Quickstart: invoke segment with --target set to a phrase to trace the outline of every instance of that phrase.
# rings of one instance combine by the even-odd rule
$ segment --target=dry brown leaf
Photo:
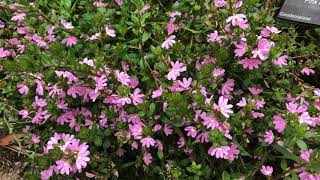
[[[14,140],[14,134],[10,134],[2,137],[0,137],[0,146],[4,146],[12,144]]]

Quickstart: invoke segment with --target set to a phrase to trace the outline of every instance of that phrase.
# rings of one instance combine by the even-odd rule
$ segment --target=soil
[[[27,164],[23,162],[24,158],[21,154],[20,157],[17,153],[6,149],[5,148],[0,146],[0,179],[3,180],[22,180],[21,175],[23,172]]]

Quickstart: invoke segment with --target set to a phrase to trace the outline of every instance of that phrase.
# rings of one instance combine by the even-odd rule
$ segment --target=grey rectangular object
[[[285,20],[298,22],[316,25],[320,25],[320,0],[285,0],[285,1],[278,15],[278,18],[281,19]]]

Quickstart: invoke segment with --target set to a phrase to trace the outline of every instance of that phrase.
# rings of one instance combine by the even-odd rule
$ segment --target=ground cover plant
[[[26,164],[25,170],[20,174],[26,179],[235,179],[320,179],[320,134],[319,130],[320,118],[319,61],[319,29],[275,21],[274,17],[281,2],[276,1],[242,0],[121,0],[99,1],[77,0],[0,1],[0,119],[0,131],[4,136],[0,140],[3,149],[9,149],[22,156]]]

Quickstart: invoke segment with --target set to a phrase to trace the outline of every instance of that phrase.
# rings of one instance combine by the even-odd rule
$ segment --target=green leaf
[[[151,34],[150,33],[144,32],[142,38],[143,43],[144,42],[148,40],[150,38]]]
[[[279,152],[285,157],[288,159],[292,160],[296,162],[299,162],[299,157],[295,155],[294,155],[291,153],[285,148],[284,147],[277,144],[275,144],[274,143],[273,148]]]
[[[308,148],[306,143],[305,142],[301,140],[297,140],[296,142],[298,146],[301,150],[307,150],[307,148]]]
[[[228,172],[227,171],[223,171],[222,176],[222,180],[230,180],[231,178]]]
[[[102,144],[102,138],[98,136],[96,136],[94,140],[94,144],[97,146],[101,146]]]

